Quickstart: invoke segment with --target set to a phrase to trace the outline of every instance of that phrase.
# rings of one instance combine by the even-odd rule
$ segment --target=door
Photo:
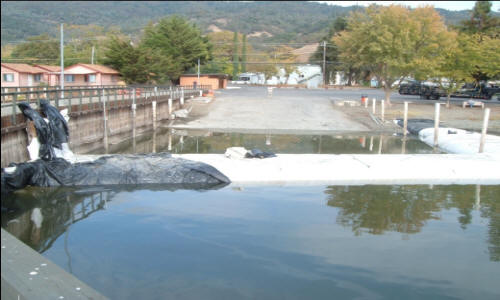
[[[32,74],[28,74],[28,86],[30,86],[30,88],[33,84],[33,76]]]

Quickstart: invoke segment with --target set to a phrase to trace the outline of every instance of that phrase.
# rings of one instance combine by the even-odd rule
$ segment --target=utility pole
[[[200,60],[198,57],[198,63],[197,74],[198,82],[196,83],[200,84]]]
[[[327,86],[326,77],[326,41],[323,41],[323,74],[324,88],[328,87]]]
[[[92,46],[92,51],[91,64],[94,64],[94,46]]]
[[[61,70],[60,71],[60,86],[61,90],[64,90],[64,44],[63,27],[63,23],[61,23],[60,32],[60,58],[61,56],[60,66]],[[64,97],[64,92],[61,93],[62,97],[63,99]]]

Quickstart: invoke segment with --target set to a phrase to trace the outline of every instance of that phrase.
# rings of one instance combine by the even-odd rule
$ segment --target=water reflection
[[[54,241],[58,239],[62,234],[68,231],[71,225],[87,218],[96,212],[107,208],[107,203],[111,201],[118,192],[133,191],[138,187],[128,185],[122,186],[117,185],[110,187],[93,187],[80,189],[65,187],[48,188],[30,187],[2,196],[2,214],[1,219],[2,227],[35,250],[42,253],[51,247]],[[226,186],[226,184],[215,186],[209,188],[197,185],[181,184],[156,185],[141,185],[142,189],[153,191],[164,191],[189,190],[198,191],[215,190]]]
[[[471,188],[471,186],[456,185],[450,186],[423,186],[375,186],[368,189],[364,186],[330,186],[326,188],[327,204],[340,209],[335,222],[346,227],[351,227],[356,236],[366,233],[379,235],[391,231],[407,234],[414,234],[420,232],[427,222],[431,220],[439,220],[441,210],[455,208],[458,212],[457,219],[462,229],[466,229],[471,224],[473,211],[479,209],[481,217],[489,219],[489,249],[491,261],[500,261],[500,186],[487,186]],[[481,202],[481,197],[486,200]]]
[[[63,188],[28,188],[12,195],[6,196],[2,201],[2,227],[31,247],[41,253],[49,249],[54,241],[65,232],[70,225],[87,218],[92,214],[105,207],[106,198],[109,201],[111,191],[105,190],[98,192],[81,193],[75,194],[73,189]]]
[[[79,189],[69,188],[32,188],[21,190],[1,201],[11,209],[2,212],[2,226],[48,258],[112,299],[223,299],[258,299],[281,298],[293,299],[354,298],[390,298],[401,299],[462,298],[497,299],[500,292],[494,279],[498,273],[500,241],[499,186],[421,186],[354,186],[272,187],[231,186],[215,191],[180,190],[158,186],[115,187]],[[393,233],[402,233],[406,240]]]
[[[372,136],[349,134],[351,135],[316,135],[262,134],[230,133],[203,131],[191,131],[160,128],[140,136],[136,136],[134,131],[131,139],[115,145],[110,145],[109,153],[144,153],[169,151],[175,153],[224,153],[228,147],[244,147],[248,149],[258,148],[264,151],[269,151],[277,153],[306,153],[329,154],[371,154],[432,153],[434,149],[414,138],[405,138],[401,136]],[[103,153],[104,149],[98,149],[91,152],[96,154]],[[369,146],[367,141],[369,137]]]

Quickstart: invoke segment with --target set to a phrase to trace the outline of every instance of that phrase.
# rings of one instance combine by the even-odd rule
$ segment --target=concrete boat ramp
[[[321,184],[342,185],[387,184],[500,184],[500,154],[428,154],[392,155],[388,154],[380,155],[361,155],[342,154],[338,155],[324,154],[279,154],[275,157],[261,159],[257,158],[229,158],[222,154],[176,154],[172,156],[207,163],[216,168],[228,177],[234,184],[247,185],[317,185]]]

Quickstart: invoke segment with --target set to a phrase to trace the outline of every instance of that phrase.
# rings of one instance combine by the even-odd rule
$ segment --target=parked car
[[[407,81],[409,82],[402,83],[400,84],[399,89],[399,94],[404,95],[418,95],[420,94],[421,82],[419,81]]]

